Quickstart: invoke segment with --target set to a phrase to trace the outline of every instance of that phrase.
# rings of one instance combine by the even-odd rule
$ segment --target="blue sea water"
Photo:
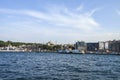
[[[87,54],[68,54],[50,53],[0,53],[0,80],[120,80],[120,55],[105,55]]]

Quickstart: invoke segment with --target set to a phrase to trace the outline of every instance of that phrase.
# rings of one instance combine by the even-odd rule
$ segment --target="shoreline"
[[[101,52],[97,53],[64,53],[60,52],[62,53],[58,52],[29,52],[25,51],[27,52],[19,51],[20,52],[16,51],[0,51],[0,53],[52,53],[65,54],[81,54],[86,55],[84,54],[89,54],[102,55],[120,55],[120,53],[114,52],[116,53],[99,53]]]

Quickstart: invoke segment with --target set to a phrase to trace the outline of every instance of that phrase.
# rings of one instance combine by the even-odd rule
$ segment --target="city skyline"
[[[28,0],[18,0],[14,1],[6,0],[1,0],[0,3],[0,23],[1,21],[0,27],[1,35],[0,33],[1,40],[10,40],[14,41],[31,42],[45,42],[52,41],[60,43],[74,43],[75,41],[82,40],[88,42],[106,41],[116,39],[120,39],[120,22],[119,24],[120,18],[120,8],[119,4],[120,2],[119,0],[113,1],[115,0],[107,0],[103,1],[103,0],[98,1],[94,0],[91,0],[91,2],[87,0],[53,0],[34,0],[36,1]]]

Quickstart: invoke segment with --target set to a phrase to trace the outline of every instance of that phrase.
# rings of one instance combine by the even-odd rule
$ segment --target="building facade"
[[[120,53],[120,40],[117,41],[115,40],[111,42],[110,45],[110,50],[111,52],[115,52]]]
[[[86,51],[87,47],[86,43],[83,41],[79,41],[75,43],[74,46],[76,50],[82,51]]]
[[[87,51],[98,51],[99,49],[99,43],[87,43]]]

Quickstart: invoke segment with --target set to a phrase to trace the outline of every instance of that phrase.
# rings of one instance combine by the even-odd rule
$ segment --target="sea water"
[[[106,55],[88,54],[68,54],[50,53],[0,53],[0,80],[120,80],[120,55]]]

